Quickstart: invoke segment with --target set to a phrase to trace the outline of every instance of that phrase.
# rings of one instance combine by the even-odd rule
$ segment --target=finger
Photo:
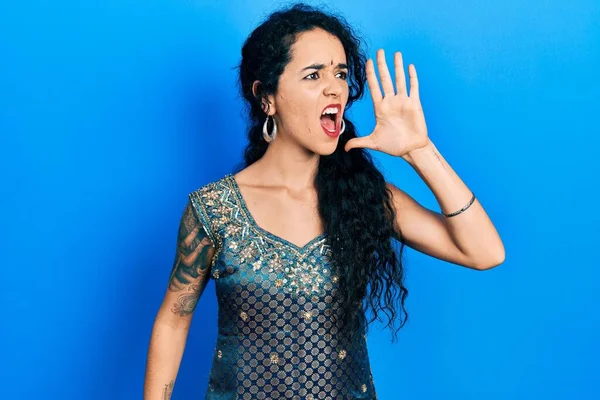
[[[397,92],[398,95],[406,95],[406,79],[403,67],[403,60],[401,52],[396,52],[394,60],[395,66],[395,76]]]
[[[373,144],[375,143],[371,140],[370,136],[364,136],[366,137],[361,137],[350,139],[345,145],[344,149],[346,152],[353,148],[367,148],[374,149]]]
[[[382,100],[382,96],[377,79],[375,72],[373,60],[369,59],[366,64],[366,74],[368,86],[370,92],[374,104]]]
[[[410,97],[414,98],[418,100],[419,100],[419,85],[417,73],[414,64],[410,64],[408,70],[409,70],[410,86]]]
[[[388,67],[385,58],[385,54],[383,49],[379,49],[377,52],[377,56],[378,70],[384,92],[384,96],[392,96],[395,94],[394,87]]]

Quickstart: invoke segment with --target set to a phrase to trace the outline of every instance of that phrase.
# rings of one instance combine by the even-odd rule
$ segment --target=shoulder
[[[424,207],[414,198],[405,191],[390,182],[386,182],[386,187],[391,196],[390,196],[396,215],[397,222],[403,225],[417,221],[426,214],[428,214],[428,210]]]
[[[392,183],[386,181],[386,188],[391,195],[391,199],[397,209],[396,212],[400,208],[405,208],[402,206],[410,205],[414,200],[410,195]]]
[[[218,179],[209,181],[187,195],[192,200],[196,199],[204,202],[218,199],[220,194],[221,194],[225,191],[230,190],[229,180],[230,174],[226,174],[226,175]]]
[[[203,225],[211,240],[219,248],[223,234],[223,230],[227,223],[227,211],[224,207],[229,196],[230,187],[229,180],[229,173],[221,178],[207,182],[195,190],[188,194],[189,199],[189,203],[195,212],[199,221]]]
[[[227,201],[231,194],[230,173],[220,178],[207,182],[195,190],[188,194],[189,202],[197,212],[201,218],[206,222],[219,217],[224,213],[223,206]]]

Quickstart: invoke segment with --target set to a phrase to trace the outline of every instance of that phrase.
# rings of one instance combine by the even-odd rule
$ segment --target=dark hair
[[[321,156],[315,179],[315,186],[318,193],[319,210],[332,252],[332,261],[337,265],[345,266],[339,270],[339,288],[342,298],[343,325],[349,326],[352,335],[364,321],[365,311],[363,300],[373,312],[373,317],[365,326],[379,318],[378,311],[383,311],[388,317],[388,326],[393,326],[396,317],[395,302],[399,299],[405,316],[398,329],[402,328],[408,317],[404,304],[408,291],[403,285],[402,250],[405,244],[398,227],[394,223],[394,209],[391,202],[391,193],[387,188],[383,175],[375,166],[370,155],[363,148],[344,151],[344,145],[349,139],[356,137],[355,125],[346,117],[344,134],[339,137],[337,149],[329,156]],[[237,172],[260,159],[264,154],[268,145],[262,137],[262,129],[266,116],[261,107],[261,102],[267,95],[276,93],[280,76],[291,58],[290,50],[299,33],[320,28],[337,37],[345,50],[349,72],[348,76],[349,96],[346,109],[363,96],[366,78],[365,67],[366,57],[360,47],[361,41],[343,18],[327,14],[301,2],[290,7],[273,13],[249,35],[243,46],[241,63],[239,67],[239,83],[241,92],[249,108],[248,144],[244,152],[244,162],[237,167]],[[394,250],[394,231],[399,234],[400,250],[397,255]],[[255,80],[260,80],[256,97],[252,91],[252,85]],[[393,341],[398,331],[393,331]]]

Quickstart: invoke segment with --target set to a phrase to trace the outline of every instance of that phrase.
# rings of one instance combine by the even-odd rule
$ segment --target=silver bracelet
[[[455,216],[463,212],[469,208],[473,203],[475,199],[475,196],[473,192],[472,193],[472,197],[468,204],[458,211],[455,212],[450,214],[445,214],[442,210],[441,214],[448,218]]]

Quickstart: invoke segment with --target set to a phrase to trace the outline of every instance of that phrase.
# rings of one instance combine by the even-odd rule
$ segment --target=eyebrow
[[[321,70],[325,68],[325,64],[313,64],[311,65],[306,67],[301,70],[302,71],[309,70],[307,69],[312,69]],[[340,69],[348,69],[348,68],[347,64],[342,63],[338,63],[337,67],[335,68]]]

